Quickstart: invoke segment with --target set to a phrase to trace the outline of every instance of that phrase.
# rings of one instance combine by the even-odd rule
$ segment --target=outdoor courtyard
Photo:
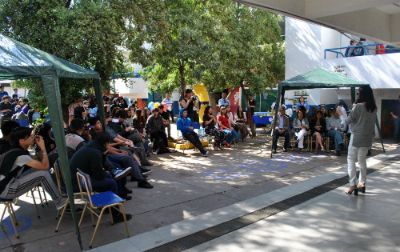
[[[260,195],[326,175],[339,174],[345,175],[346,167],[346,154],[338,157],[331,153],[322,153],[318,154],[304,151],[300,152],[294,151],[286,153],[279,152],[270,160],[269,138],[263,129],[259,129],[259,134],[256,139],[249,139],[231,150],[217,151],[212,150],[209,157],[201,157],[199,153],[192,150],[151,157],[155,164],[152,168],[153,172],[150,176],[150,182],[154,185],[154,189],[149,190],[136,188],[136,182],[129,182],[127,186],[133,188],[133,199],[126,202],[127,212],[133,214],[133,218],[127,223],[132,237],[184,220],[189,220],[197,216],[247,200]],[[39,207],[40,219],[38,219],[30,195],[20,198],[15,209],[19,224],[18,228],[21,238],[17,239],[13,236],[9,217],[5,224],[8,235],[1,233],[1,251],[79,251],[70,214],[66,214],[58,233],[53,232],[56,225],[55,212],[51,202],[46,207]],[[109,216],[106,216],[99,230],[94,243],[94,248],[127,238],[122,224],[110,225]],[[88,213],[81,229],[84,250],[88,248],[88,241],[93,231]],[[398,151],[396,144],[386,143],[385,148],[389,153]],[[373,155],[377,155],[382,153],[380,145],[377,141],[373,149]]]

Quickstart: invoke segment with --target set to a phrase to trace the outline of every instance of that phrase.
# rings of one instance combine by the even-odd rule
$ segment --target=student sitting
[[[278,140],[280,136],[284,136],[285,139],[283,151],[286,152],[290,146],[289,122],[289,117],[286,115],[284,106],[282,106],[279,111],[278,124],[275,128],[273,134],[273,138],[272,149],[273,153],[276,153],[277,145]]]
[[[146,125],[146,132],[150,135],[150,139],[154,140],[153,141],[153,151],[157,154],[169,153],[167,136],[165,133],[165,128],[162,117],[160,116],[158,108],[154,108],[156,109],[153,109],[152,113],[147,120]]]
[[[125,190],[125,186],[121,180],[115,180],[104,168],[105,161],[103,153],[107,151],[107,147],[111,141],[110,137],[105,133],[98,133],[96,138],[78,150],[71,158],[70,163],[71,174],[75,175],[78,169],[90,176],[92,185],[94,191],[99,192],[111,191],[123,198],[127,198],[127,193]],[[112,209],[112,213],[114,222],[119,222],[123,221],[123,216],[116,210]],[[77,181],[73,178],[72,180],[75,191],[77,187]],[[131,215],[127,213],[127,220],[131,219]]]
[[[304,147],[304,138],[307,134],[307,132],[309,128],[309,124],[308,120],[305,116],[305,113],[303,109],[299,109],[297,113],[297,117],[294,121],[293,126],[295,133],[295,134],[297,141],[297,146],[299,149],[303,149]]]
[[[59,210],[65,205],[66,201],[59,193],[57,187],[54,183],[48,170],[49,168],[49,162],[44,141],[42,136],[36,136],[32,133],[32,129],[24,127],[18,127],[13,130],[9,138],[12,149],[5,153],[0,170],[0,198],[7,199],[14,199],[24,194],[39,185],[42,185],[50,195],[54,201],[57,209]],[[36,160],[31,157],[27,149],[34,144],[38,145],[40,159]]]
[[[197,148],[198,148],[203,156],[207,156],[208,152],[204,149],[200,140],[198,136],[194,131],[194,129],[192,126],[192,122],[190,118],[188,118],[188,113],[186,109],[182,109],[180,117],[177,121],[177,129],[181,131],[184,138],[188,140],[190,142]]]
[[[15,121],[11,120],[13,121],[6,121],[2,123],[1,127],[1,131],[3,136],[0,140],[0,154],[2,154],[8,151],[12,148],[10,142],[9,143],[10,138],[10,134],[11,134],[14,128],[18,128],[19,126],[19,124]]]
[[[330,108],[330,117],[327,119],[326,128],[328,132],[328,136],[332,139],[334,140],[335,148],[335,154],[338,156],[342,155],[341,154],[341,150],[343,147],[343,138],[342,134],[344,131],[344,126],[341,122],[341,120],[336,110],[337,109],[332,108],[331,110]]]
[[[232,133],[233,129],[229,121],[229,117],[228,117],[226,108],[222,106],[220,109],[220,114],[217,119],[218,119],[218,121],[219,129],[223,131],[225,135],[226,144],[224,144],[228,147],[230,147],[230,144],[234,141],[234,137]]]
[[[218,124],[217,120],[213,114],[212,108],[208,105],[205,109],[203,117],[203,127],[205,130],[206,134],[210,135],[215,137],[214,147],[220,148],[221,150],[221,146],[224,142],[224,132],[216,128],[217,122]]]
[[[323,135],[325,134],[326,130],[326,122],[321,111],[319,110],[317,110],[314,118],[311,122],[311,126],[310,127],[312,135],[315,136],[316,140],[316,150],[318,151],[319,146],[320,146],[322,151],[326,151],[325,150],[323,143]]]

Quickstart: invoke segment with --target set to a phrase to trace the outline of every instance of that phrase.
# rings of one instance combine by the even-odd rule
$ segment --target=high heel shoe
[[[366,190],[366,188],[365,184],[360,184],[362,185],[358,185],[357,187],[359,191],[365,194]]]
[[[348,190],[345,191],[346,194],[351,195],[352,195],[353,191],[354,193],[355,194],[353,195],[358,196],[358,188],[355,186],[350,187]]]

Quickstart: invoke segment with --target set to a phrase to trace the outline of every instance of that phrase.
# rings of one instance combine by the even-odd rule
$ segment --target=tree
[[[156,0],[139,0],[135,1],[123,0],[72,1],[56,0],[39,0],[31,1],[9,0],[0,0],[0,15],[3,19],[0,23],[0,31],[4,34],[35,47],[85,67],[94,69],[100,74],[102,86],[107,88],[109,80],[113,72],[123,72],[125,60],[121,51],[128,41],[132,44],[139,43],[146,40],[151,41],[160,34],[163,26],[162,10],[157,7],[161,3]],[[91,84],[86,81],[66,80],[61,80],[60,87],[64,105],[68,104],[79,94],[81,90],[90,88]],[[40,83],[30,82],[24,82],[35,94],[42,93]],[[140,55],[143,50],[141,47],[132,48],[132,59],[136,55]]]
[[[185,88],[186,84],[193,84],[197,82],[203,82],[211,92],[246,84],[254,91],[259,91],[266,87],[275,85],[279,80],[283,79],[284,65],[283,43],[279,24],[281,20],[280,16],[261,10],[251,8],[229,0],[201,1],[180,0],[178,1],[166,1],[166,35],[149,49],[149,56],[153,63],[145,72],[145,76],[150,81],[152,89],[158,89],[163,91],[172,89],[179,86],[182,93]]]
[[[144,76],[149,80],[152,89],[159,89],[163,91],[169,91],[174,89],[179,85],[181,94],[183,95],[186,85],[193,82],[196,78],[195,73],[195,67],[208,51],[208,46],[207,39],[205,35],[207,20],[203,15],[205,10],[204,7],[206,1],[184,0],[170,0],[164,2],[166,27],[164,36],[153,43],[148,50],[148,61],[152,63],[144,72]],[[212,27],[207,28],[212,30]]]

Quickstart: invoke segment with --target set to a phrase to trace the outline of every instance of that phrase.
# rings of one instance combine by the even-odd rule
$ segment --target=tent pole
[[[54,134],[57,148],[59,163],[66,187],[74,225],[78,242],[82,251],[82,243],[75,210],[73,190],[72,183],[71,173],[70,171],[65,140],[64,123],[61,102],[61,97],[59,85],[59,80],[57,76],[47,75],[42,77],[44,91],[47,102],[49,113],[51,120],[52,129]]]
[[[278,88],[278,93],[276,99],[274,110],[275,110],[274,116],[271,133],[272,139],[273,142],[275,127],[276,127],[278,111],[280,106],[279,103],[280,99],[282,104],[282,100],[284,100],[284,91],[282,92],[280,85]],[[271,145],[271,149],[270,158],[272,158],[273,154],[272,143]],[[281,91],[282,93],[282,99],[281,96]]]
[[[382,147],[383,153],[384,153],[386,152],[384,146],[383,142],[381,129],[379,124],[378,117],[379,116],[376,116],[376,120],[375,123],[378,130],[380,140]]]
[[[94,91],[95,89],[95,94],[97,102],[98,109],[100,120],[104,128],[106,126],[105,121],[104,105],[103,100],[103,95],[102,90],[99,79],[95,79],[93,83]]]
[[[355,92],[355,87],[351,87],[351,101],[353,105],[355,102],[355,95],[356,97]]]

